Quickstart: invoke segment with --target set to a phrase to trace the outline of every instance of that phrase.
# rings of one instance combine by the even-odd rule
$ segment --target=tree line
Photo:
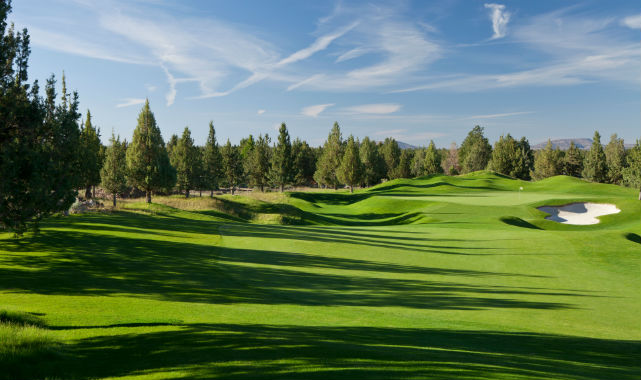
[[[474,126],[459,148],[453,143],[449,149],[437,149],[431,140],[427,148],[402,149],[392,137],[378,143],[367,137],[360,140],[351,135],[344,140],[339,125],[335,123],[322,147],[312,147],[305,141],[297,138],[292,141],[285,123],[281,124],[275,141],[267,134],[243,138],[237,146],[228,140],[219,146],[213,123],[209,123],[208,137],[204,146],[196,146],[187,126],[181,136],[173,135],[165,144],[148,100],[138,115],[137,124],[130,142],[112,134],[107,147],[101,144],[100,129],[94,126],[89,110],[83,122],[78,109],[78,93],[68,93],[63,72],[60,95],[56,91],[56,80],[53,75],[47,79],[42,92],[37,80],[29,84],[27,75],[30,39],[27,30],[17,31],[6,22],[11,6],[9,1],[0,0],[0,144],[0,227],[20,234],[31,227],[37,230],[38,222],[49,214],[67,211],[78,195],[78,189],[84,190],[85,198],[95,197],[95,186],[100,186],[112,195],[115,206],[117,196],[137,191],[145,194],[148,203],[153,194],[166,194],[178,191],[189,197],[192,191],[212,191],[225,187],[233,193],[240,186],[249,186],[261,191],[274,187],[282,191],[289,186],[318,186],[328,188],[371,186],[386,180],[415,177],[441,173],[452,175],[487,169],[523,180],[538,179],[561,174],[584,178],[591,181],[641,187],[641,142],[628,150],[624,150],[623,141],[614,135],[604,149],[597,131],[591,149],[585,152],[573,145],[566,151],[554,149],[549,141],[545,149],[534,153],[525,137],[517,140],[510,135],[501,136],[492,148],[481,126]]]

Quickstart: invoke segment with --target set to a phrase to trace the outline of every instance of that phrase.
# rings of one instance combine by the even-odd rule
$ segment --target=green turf
[[[409,378],[464,379],[641,379],[641,206],[635,190],[609,185],[590,184],[568,177],[556,177],[534,183],[513,180],[485,172],[456,177],[438,176],[388,182],[352,195],[345,192],[292,193],[271,198],[230,197],[194,200],[188,210],[168,206],[177,200],[158,198],[159,204],[128,203],[121,211],[49,218],[43,223],[41,235],[14,240],[9,233],[0,235],[0,310],[36,315],[45,325],[46,338],[59,342],[54,351],[27,351],[17,367],[0,356],[0,377],[80,379],[93,378],[200,378],[253,379],[261,378],[368,379]],[[615,203],[622,212],[602,217],[599,225],[569,226],[545,220],[537,205],[589,201]]]

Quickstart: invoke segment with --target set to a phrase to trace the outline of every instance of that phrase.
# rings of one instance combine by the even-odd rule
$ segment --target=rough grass
[[[156,197],[152,205],[132,200],[110,214],[94,213],[45,220],[40,234],[17,240],[0,234],[0,304],[7,309],[37,313],[48,327],[42,330],[63,347],[62,354],[22,357],[12,371],[28,371],[18,378],[195,378],[256,379],[260,378],[377,379],[388,378],[523,379],[640,379],[641,329],[637,318],[641,313],[640,203],[636,191],[609,185],[596,185],[562,176],[531,184],[483,172],[457,177],[438,176],[392,181],[351,195],[344,191],[274,193],[246,196],[193,197],[188,205],[176,197]],[[622,213],[602,217],[600,225],[568,226],[548,221],[536,206],[572,201],[614,202]]]

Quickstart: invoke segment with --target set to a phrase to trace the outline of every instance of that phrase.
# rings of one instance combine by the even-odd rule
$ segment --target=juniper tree
[[[218,144],[216,140],[215,131],[213,123],[210,120],[208,137],[203,154],[203,171],[204,183],[211,188],[210,196],[213,196],[213,191],[218,188],[219,181],[222,175],[222,158]]]
[[[277,143],[273,149],[272,158],[271,176],[275,184],[279,186],[280,192],[284,192],[284,187],[292,181],[292,177],[293,161],[291,151],[291,146],[290,137],[285,123],[281,123],[279,130],[279,134]]]
[[[423,175],[428,175],[442,173],[441,160],[440,152],[436,148],[434,142],[431,140],[429,145],[425,152],[425,157],[423,163]]]
[[[268,134],[263,135],[259,135],[258,139],[255,142],[254,147],[250,155],[247,159],[249,163],[249,173],[248,173],[251,185],[259,188],[262,193],[265,186],[269,183],[270,165],[270,146],[271,140]]]
[[[293,183],[296,185],[308,185],[312,183],[315,170],[316,170],[316,155],[313,149],[309,146],[307,142],[296,138],[292,144],[293,170]]]
[[[566,175],[580,178],[583,168],[583,161],[584,159],[583,154],[579,148],[571,140],[569,149],[566,151],[564,159],[564,171]]]
[[[138,116],[137,126],[134,131],[132,141],[127,150],[127,164],[129,180],[133,186],[145,192],[147,203],[151,203],[151,197],[152,191],[158,191],[167,188],[171,181],[173,169],[170,164],[168,155],[161,134],[147,99]]]
[[[104,164],[101,169],[101,186],[107,191],[112,194],[113,203],[113,207],[116,207],[116,202],[117,195],[127,191],[126,153],[126,141],[121,143],[119,135],[117,138],[113,133],[109,143],[111,144],[106,148]]]
[[[581,175],[586,179],[592,182],[606,182],[608,173],[607,172],[606,156],[600,141],[600,135],[597,130],[595,132],[590,150],[586,153],[584,161],[584,167]]]
[[[359,183],[360,183],[362,177],[363,171],[362,163],[360,159],[358,144],[351,134],[348,139],[338,172],[338,176],[341,181],[349,186],[351,194],[353,191],[353,187]]]
[[[232,145],[228,138],[226,145],[221,149],[223,173],[226,183],[230,188],[231,194],[233,195],[236,187],[240,182],[243,173],[243,169],[239,151],[239,147]]]
[[[195,188],[198,183],[201,172],[201,168],[200,153],[198,149],[194,144],[189,128],[185,127],[182,135],[173,151],[173,155],[175,159],[175,163],[172,163],[176,170],[177,185],[181,191],[185,191],[186,198],[189,198],[190,194],[190,190]]]
[[[339,124],[335,122],[331,131],[322,149],[322,153],[317,163],[317,169],[314,175],[314,179],[319,185],[323,185],[337,189],[340,182],[336,174],[337,170],[340,165],[340,161],[343,155],[343,142]]]
[[[368,138],[370,137],[365,137],[362,141],[360,145],[359,153],[361,161],[363,164],[364,170],[362,178],[363,183],[367,186],[371,186],[380,182],[385,175],[386,168],[385,166],[385,162],[380,152],[379,146],[373,141]]]
[[[492,148],[487,139],[483,134],[483,128],[477,125],[470,131],[464,140],[458,152],[459,158],[459,163],[461,167],[462,173],[467,173],[485,169],[491,157],[492,152]]]
[[[605,153],[607,169],[607,182],[615,184],[620,184],[622,181],[622,173],[625,163],[626,154],[623,139],[618,138],[617,134],[612,134],[610,141],[605,148]]]
[[[91,112],[87,109],[86,119],[80,133],[80,145],[81,159],[80,163],[81,177],[82,184],[85,189],[85,198],[88,199],[92,197],[92,187],[100,184],[100,170],[102,166],[101,152],[100,131],[95,128],[92,124]]]
[[[551,141],[549,139],[544,149],[537,152],[535,156],[534,171],[533,169],[532,178],[538,180],[562,174],[563,172],[563,158],[562,153],[559,148],[553,149]]]

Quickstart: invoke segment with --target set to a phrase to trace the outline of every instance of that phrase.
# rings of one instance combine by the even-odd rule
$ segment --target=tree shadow
[[[626,235],[625,233],[625,238],[630,241],[639,244],[641,244],[641,236],[637,234],[633,233],[627,233]]]
[[[38,365],[25,368],[27,378],[73,378],[82,379],[152,374],[164,371],[178,371],[188,379],[224,378],[229,379],[378,379],[403,378],[441,379],[445,378],[468,379],[522,378],[533,379],[639,379],[641,370],[638,359],[641,354],[641,342],[515,332],[447,330],[408,328],[300,326],[293,325],[187,324],[169,330],[130,334],[105,335],[84,339],[66,347],[63,355],[38,361]]]
[[[500,220],[501,221],[506,224],[517,227],[533,229],[539,230],[543,229],[526,221],[520,218],[512,216],[508,216],[506,217],[501,217]]]

